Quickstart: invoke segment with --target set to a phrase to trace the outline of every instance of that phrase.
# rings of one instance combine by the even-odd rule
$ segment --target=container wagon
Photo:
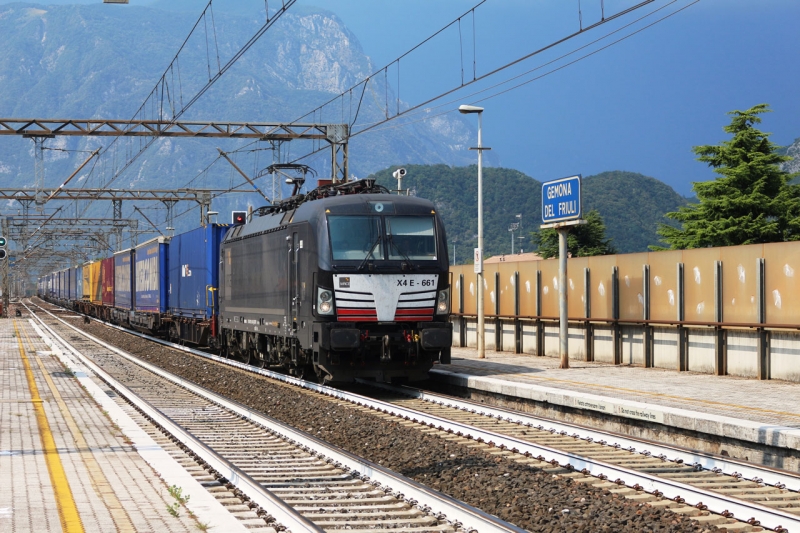
[[[219,278],[218,274],[220,244],[229,228],[228,225],[211,224],[173,237],[169,243],[168,274],[169,307],[165,325],[167,338],[174,342],[185,341],[202,346],[219,348],[217,317],[219,313],[219,303],[218,298]]]
[[[168,303],[168,284],[167,280],[168,268],[168,251],[170,238],[165,237],[158,237],[135,247],[134,270],[135,275],[134,288],[134,311],[130,318],[130,326],[140,330],[154,334],[161,334],[164,327],[163,316],[166,312]]]

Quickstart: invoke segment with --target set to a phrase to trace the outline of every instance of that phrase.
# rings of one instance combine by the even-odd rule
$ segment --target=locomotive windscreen
[[[376,216],[328,216],[332,254],[334,260],[364,260],[372,250],[371,259],[378,260],[384,260],[382,241],[383,234],[380,217]]]
[[[332,255],[333,260],[354,260],[361,261],[367,259],[378,261],[386,259],[393,260],[419,260],[428,261],[437,259],[434,217],[428,216],[336,216],[328,216]]]
[[[413,260],[436,260],[436,246],[433,217],[388,216],[386,220],[386,229],[389,242],[389,260],[398,260],[406,258]]]

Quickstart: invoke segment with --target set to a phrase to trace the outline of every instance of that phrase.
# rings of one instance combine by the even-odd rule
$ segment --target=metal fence
[[[800,329],[800,242],[729,247],[628,254],[568,259],[568,302],[571,327],[583,327],[586,347],[583,357],[590,358],[595,347],[591,341],[592,327],[605,327],[613,337],[621,334],[620,328],[635,326],[641,337],[643,364],[652,366],[658,349],[653,346],[654,336],[665,333],[663,328],[673,329],[679,336],[675,344],[677,369],[688,370],[689,341],[685,330],[713,329],[715,348],[714,372],[726,373],[728,335],[731,330],[745,330],[756,334],[754,349],[761,357],[753,369],[758,378],[768,376],[770,353],[768,337],[770,331],[782,331],[792,344]],[[477,278],[472,265],[453,266],[453,319],[457,326],[456,344],[466,345],[469,319],[477,314],[477,290],[484,290],[484,312],[495,335],[495,348],[518,352],[527,351],[542,355],[546,352],[544,327],[558,318],[558,260],[519,262],[509,261],[484,265],[484,288],[477,287]],[[524,328],[532,322],[536,323],[536,348],[525,349]],[[615,338],[612,345],[614,362],[619,362],[622,342]],[[492,341],[491,332],[487,331],[488,343]]]

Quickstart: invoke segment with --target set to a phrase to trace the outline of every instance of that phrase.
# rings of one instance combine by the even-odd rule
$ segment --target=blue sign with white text
[[[577,175],[548,182],[542,183],[542,220],[545,224],[581,219],[581,176]]]

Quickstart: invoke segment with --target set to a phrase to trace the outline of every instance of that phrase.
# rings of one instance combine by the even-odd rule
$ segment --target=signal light
[[[232,211],[232,224],[246,224],[247,220],[247,211]]]
[[[0,248],[0,260],[4,259],[7,257],[7,253],[5,249],[4,248]]]
[[[4,237],[0,236],[0,248],[4,248],[7,244],[7,239]]]

